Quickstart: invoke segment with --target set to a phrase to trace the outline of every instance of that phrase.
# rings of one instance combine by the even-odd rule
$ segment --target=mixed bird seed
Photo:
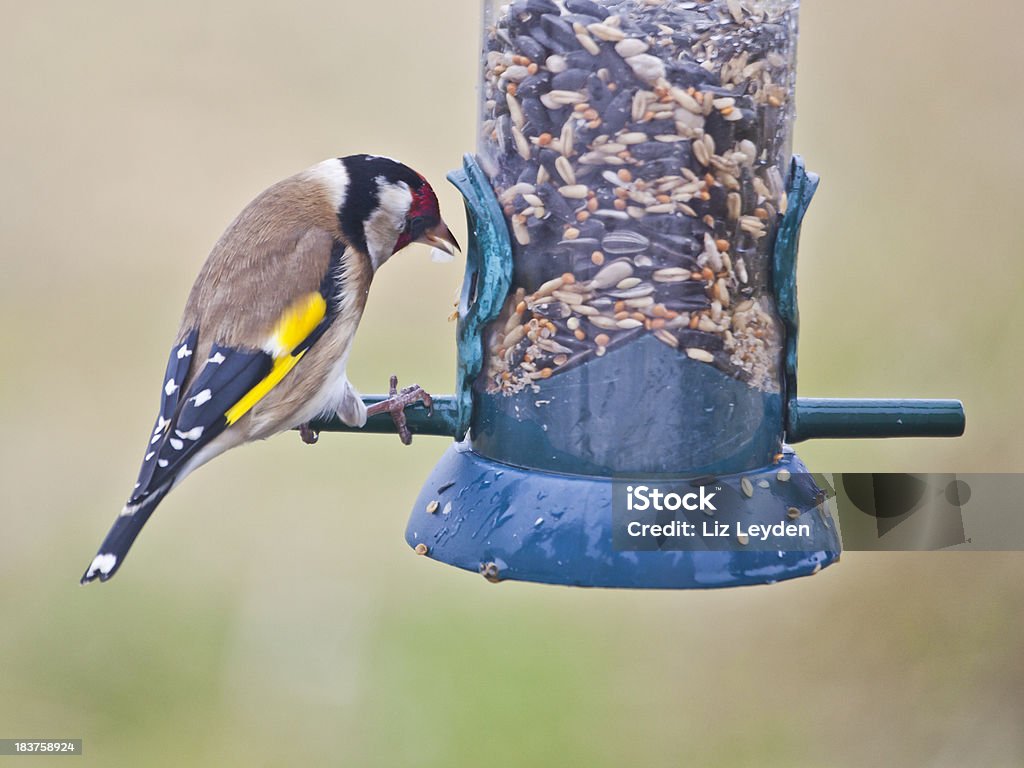
[[[781,332],[770,290],[770,258],[776,220],[786,207],[784,178],[790,157],[797,0],[521,0],[502,6],[489,21],[485,40],[480,158],[509,220],[515,254],[514,287],[500,317],[488,330],[488,390],[511,394],[647,333],[693,360],[710,364],[762,390],[776,390]]]

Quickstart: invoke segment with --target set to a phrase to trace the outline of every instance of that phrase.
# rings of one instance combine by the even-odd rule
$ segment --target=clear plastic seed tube
[[[500,318],[488,328],[482,390],[497,397],[540,392],[542,383],[648,337],[658,341],[666,354],[716,370],[756,391],[778,394],[782,328],[771,296],[771,249],[778,215],[786,209],[785,180],[790,163],[798,1],[788,0],[519,0],[510,4],[485,1],[478,156],[506,215],[514,250],[513,286]]]

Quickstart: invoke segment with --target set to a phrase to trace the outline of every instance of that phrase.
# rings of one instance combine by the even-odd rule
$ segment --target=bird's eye
[[[414,238],[419,236],[427,228],[427,218],[423,216],[415,216],[408,220],[406,230],[413,235]]]

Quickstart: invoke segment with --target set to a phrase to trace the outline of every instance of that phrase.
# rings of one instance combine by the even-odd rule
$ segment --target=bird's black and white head
[[[310,170],[325,184],[337,213],[341,231],[348,244],[368,255],[375,269],[400,250],[412,243],[421,243],[441,248],[451,254],[460,247],[441,217],[437,196],[425,178],[407,166],[387,157],[361,154],[324,161]]]

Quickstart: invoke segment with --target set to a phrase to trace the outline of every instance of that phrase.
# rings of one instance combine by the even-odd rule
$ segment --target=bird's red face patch
[[[411,243],[420,240],[424,234],[438,226],[441,222],[441,217],[438,199],[434,191],[424,178],[421,186],[417,189],[411,189],[412,200],[406,221],[406,226],[397,241],[393,252],[396,253]]]

